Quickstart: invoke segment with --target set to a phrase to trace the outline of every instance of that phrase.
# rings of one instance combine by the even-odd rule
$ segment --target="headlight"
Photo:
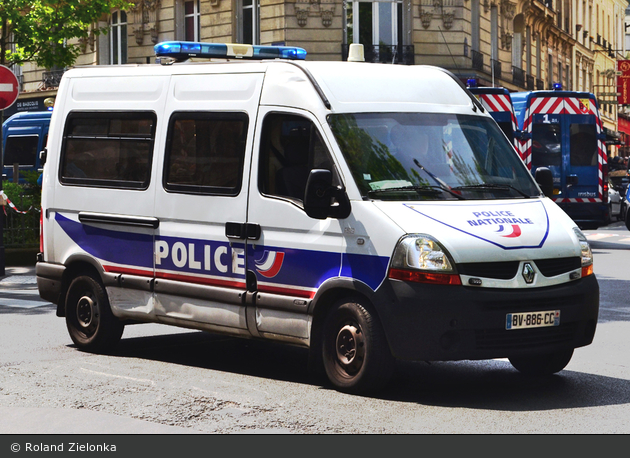
[[[581,231],[578,227],[574,227],[573,229],[579,241],[580,246],[581,250],[581,255],[582,277],[584,277],[593,274],[593,255],[590,246],[586,237]]]
[[[440,245],[433,237],[421,233],[407,236],[400,240],[394,252],[390,270],[389,277],[394,279],[426,283],[451,284],[461,284],[460,278],[455,271],[445,248]]]

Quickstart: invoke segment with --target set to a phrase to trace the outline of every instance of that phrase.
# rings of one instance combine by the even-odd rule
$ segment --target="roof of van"
[[[51,115],[52,115],[52,111],[38,111],[36,112],[19,112],[14,114],[5,120],[3,124],[8,122],[30,120],[50,119]]]
[[[510,91],[506,88],[502,87],[470,87],[468,88],[472,93],[477,94],[505,94],[509,95]]]
[[[550,90],[548,91],[532,91],[511,93],[510,95],[518,122],[519,126],[523,127],[524,118],[528,105],[533,98],[546,97],[582,98],[583,99],[588,98],[598,107],[597,101],[594,95],[590,92],[574,91],[557,91]]]
[[[477,101],[454,76],[445,70],[437,67],[420,65],[409,66],[359,62],[297,61],[278,60],[253,61],[189,62],[166,65],[155,64],[111,66],[95,66],[75,68],[64,73],[63,79],[91,77],[135,77],[239,73],[266,73],[261,104],[295,106],[294,102],[309,87],[315,91],[318,85],[330,104],[330,110],[334,112],[393,111],[413,111],[450,112],[470,114],[479,106]],[[291,91],[292,84],[295,90]]]

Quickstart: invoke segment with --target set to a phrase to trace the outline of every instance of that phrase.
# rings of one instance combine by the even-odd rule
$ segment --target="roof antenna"
[[[438,26],[438,29],[440,32],[447,47],[449,54],[453,60],[456,69],[459,74],[460,70],[458,67],[453,55],[450,50],[450,48],[446,40],[442,31],[441,27]]]

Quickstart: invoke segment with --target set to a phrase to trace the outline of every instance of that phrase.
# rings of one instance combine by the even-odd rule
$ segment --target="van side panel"
[[[161,156],[158,147],[162,133],[161,118],[157,115],[163,111],[169,77],[151,75],[117,78],[100,77],[74,78],[64,78],[62,101],[56,108],[61,116],[56,118],[54,137],[57,141],[49,146],[51,161],[47,164],[44,185],[50,198],[45,201],[45,231],[48,236],[45,248],[45,258],[71,267],[74,262],[85,260],[94,266],[103,278],[116,278],[115,282],[105,281],[113,313],[118,317],[148,320],[153,308],[151,285],[154,270],[153,251],[155,232],[160,223],[154,216],[154,198],[158,164]],[[84,148],[96,147],[90,154],[106,170],[119,169],[123,164],[112,164],[110,146],[119,144],[118,148],[136,148],[138,142],[135,137],[124,134],[130,123],[129,118],[134,125],[151,124],[151,151],[147,152],[150,161],[141,170],[147,170],[146,185],[91,180],[69,168],[73,145]],[[81,133],[95,123],[117,124],[104,140],[94,139]],[[52,224],[53,230],[46,228]]]
[[[156,181],[156,200],[155,215],[161,221],[156,233],[155,297],[158,320],[183,326],[209,326],[219,331],[249,335],[245,300],[246,282],[245,248],[243,240],[227,236],[229,223],[239,226],[246,222],[247,192],[255,122],[264,73],[208,73],[173,75],[163,119],[164,126],[168,129],[159,176]],[[185,174],[179,175],[179,162],[189,168]]]

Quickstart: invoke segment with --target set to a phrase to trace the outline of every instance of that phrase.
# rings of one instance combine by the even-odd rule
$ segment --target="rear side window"
[[[169,191],[185,193],[208,194],[237,195],[241,188],[248,124],[248,116],[244,113],[229,113],[177,112],[171,117],[168,133],[166,159],[163,181],[164,188]]]
[[[66,122],[61,158],[60,179],[61,183],[103,187],[115,187],[137,189],[146,189],[149,184],[155,134],[156,114],[151,112],[118,112],[98,113],[72,112]]]
[[[6,141],[4,155],[4,167],[12,167],[16,162],[21,166],[35,167],[39,136],[34,135],[28,136],[9,136]]]
[[[572,166],[593,166],[598,164],[598,152],[596,126],[593,124],[570,124],[570,162]]]
[[[562,154],[561,131],[560,124],[550,123],[543,124],[535,123],[532,128],[532,166],[560,166],[562,162]]]

